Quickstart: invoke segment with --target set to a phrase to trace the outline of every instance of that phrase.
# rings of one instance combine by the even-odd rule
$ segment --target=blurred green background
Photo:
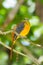
[[[33,55],[38,59],[41,64],[42,65],[43,65],[43,5],[43,0],[24,0],[24,2],[20,7],[16,15],[12,21],[12,23],[11,21],[9,25],[8,23],[8,26],[4,29],[7,31],[11,30],[13,27],[14,26],[19,23],[26,18],[28,19],[28,22],[30,22],[30,26],[31,26],[29,34],[27,35],[27,39],[31,40],[29,41],[32,41],[30,42],[29,42],[25,39],[20,39],[22,38],[18,39],[18,41],[19,43],[23,45],[32,52]],[[15,7],[19,0],[0,0],[0,31],[1,29],[1,28],[5,22],[6,19],[10,11]],[[16,60],[17,54],[15,53],[13,53],[12,62],[10,65],[34,65],[36,64],[32,64],[34,63],[29,59],[18,54],[18,61]],[[0,65],[9,65],[9,61],[10,63],[9,59],[10,51],[6,48],[0,44]],[[1,41],[6,45],[11,46],[12,44],[12,39],[11,34],[3,35],[0,34],[0,41]],[[21,47],[19,45],[18,47],[18,42],[17,45],[15,45],[14,44],[14,49],[23,53],[23,51]],[[35,45],[36,44],[41,45],[42,47],[39,47]],[[31,43],[35,43],[33,44],[30,43],[33,42]]]

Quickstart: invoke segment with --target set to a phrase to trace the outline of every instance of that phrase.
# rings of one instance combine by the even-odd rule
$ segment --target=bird
[[[21,37],[25,37],[29,32],[30,31],[30,22],[28,22],[28,20],[23,20],[23,21],[16,25],[16,27],[14,28],[14,32],[12,33],[12,37],[13,37],[13,45],[15,44],[15,42],[18,38],[20,38],[20,35]],[[15,33],[15,32],[17,32]],[[16,33],[18,33],[16,34]],[[17,35],[18,34],[18,35]]]
[[[11,47],[13,51],[13,47],[16,42],[17,39],[21,37],[19,36],[24,37],[29,33],[30,29],[30,22],[27,20],[23,20],[23,21],[16,25],[13,29],[14,31],[12,33],[12,47]],[[12,50],[11,52],[11,59],[12,57]]]

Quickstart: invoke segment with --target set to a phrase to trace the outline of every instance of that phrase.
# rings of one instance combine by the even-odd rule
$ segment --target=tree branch
[[[0,40],[0,44],[6,48],[10,50],[12,50],[11,47],[10,47],[6,45],[2,42]],[[22,56],[23,56],[27,57],[28,56],[20,52],[15,50],[14,48],[13,51],[14,52]]]
[[[24,54],[13,49],[13,53],[14,52],[18,54],[26,57],[31,59],[36,65],[39,65],[39,62],[38,61],[31,53],[27,48],[17,42],[18,43],[18,47],[19,45],[22,49],[24,53],[27,53],[25,54]],[[0,44],[10,50],[12,50],[11,47],[10,47],[6,45],[2,42],[0,40]]]
[[[19,43],[18,41],[17,44],[18,42],[18,47],[19,45],[22,49],[25,54],[26,52],[27,57],[31,59],[29,60],[31,60],[37,65],[39,65],[40,64],[37,59],[33,56],[29,49],[28,49],[24,46],[20,44]]]

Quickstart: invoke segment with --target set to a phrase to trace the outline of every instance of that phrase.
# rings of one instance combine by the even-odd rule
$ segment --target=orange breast
[[[30,29],[30,23],[26,21],[24,24],[24,27],[20,34],[21,36],[25,36],[29,33]]]

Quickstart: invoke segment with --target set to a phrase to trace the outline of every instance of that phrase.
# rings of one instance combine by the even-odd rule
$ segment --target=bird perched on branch
[[[28,20],[22,20],[24,21],[18,24],[17,23],[17,27],[16,25],[13,30],[15,31],[13,32],[12,33],[12,37],[13,39],[12,42],[13,40],[12,47],[13,50],[13,47],[17,39],[21,37],[20,36],[24,37],[29,33],[30,29],[30,22],[29,24]],[[11,51],[11,53],[12,53],[12,52]]]
[[[12,34],[14,43],[12,44],[14,44],[17,39],[21,37],[19,36],[24,37],[29,33],[30,29],[30,23],[26,20],[24,20],[24,21],[20,23],[14,28],[14,32]]]

